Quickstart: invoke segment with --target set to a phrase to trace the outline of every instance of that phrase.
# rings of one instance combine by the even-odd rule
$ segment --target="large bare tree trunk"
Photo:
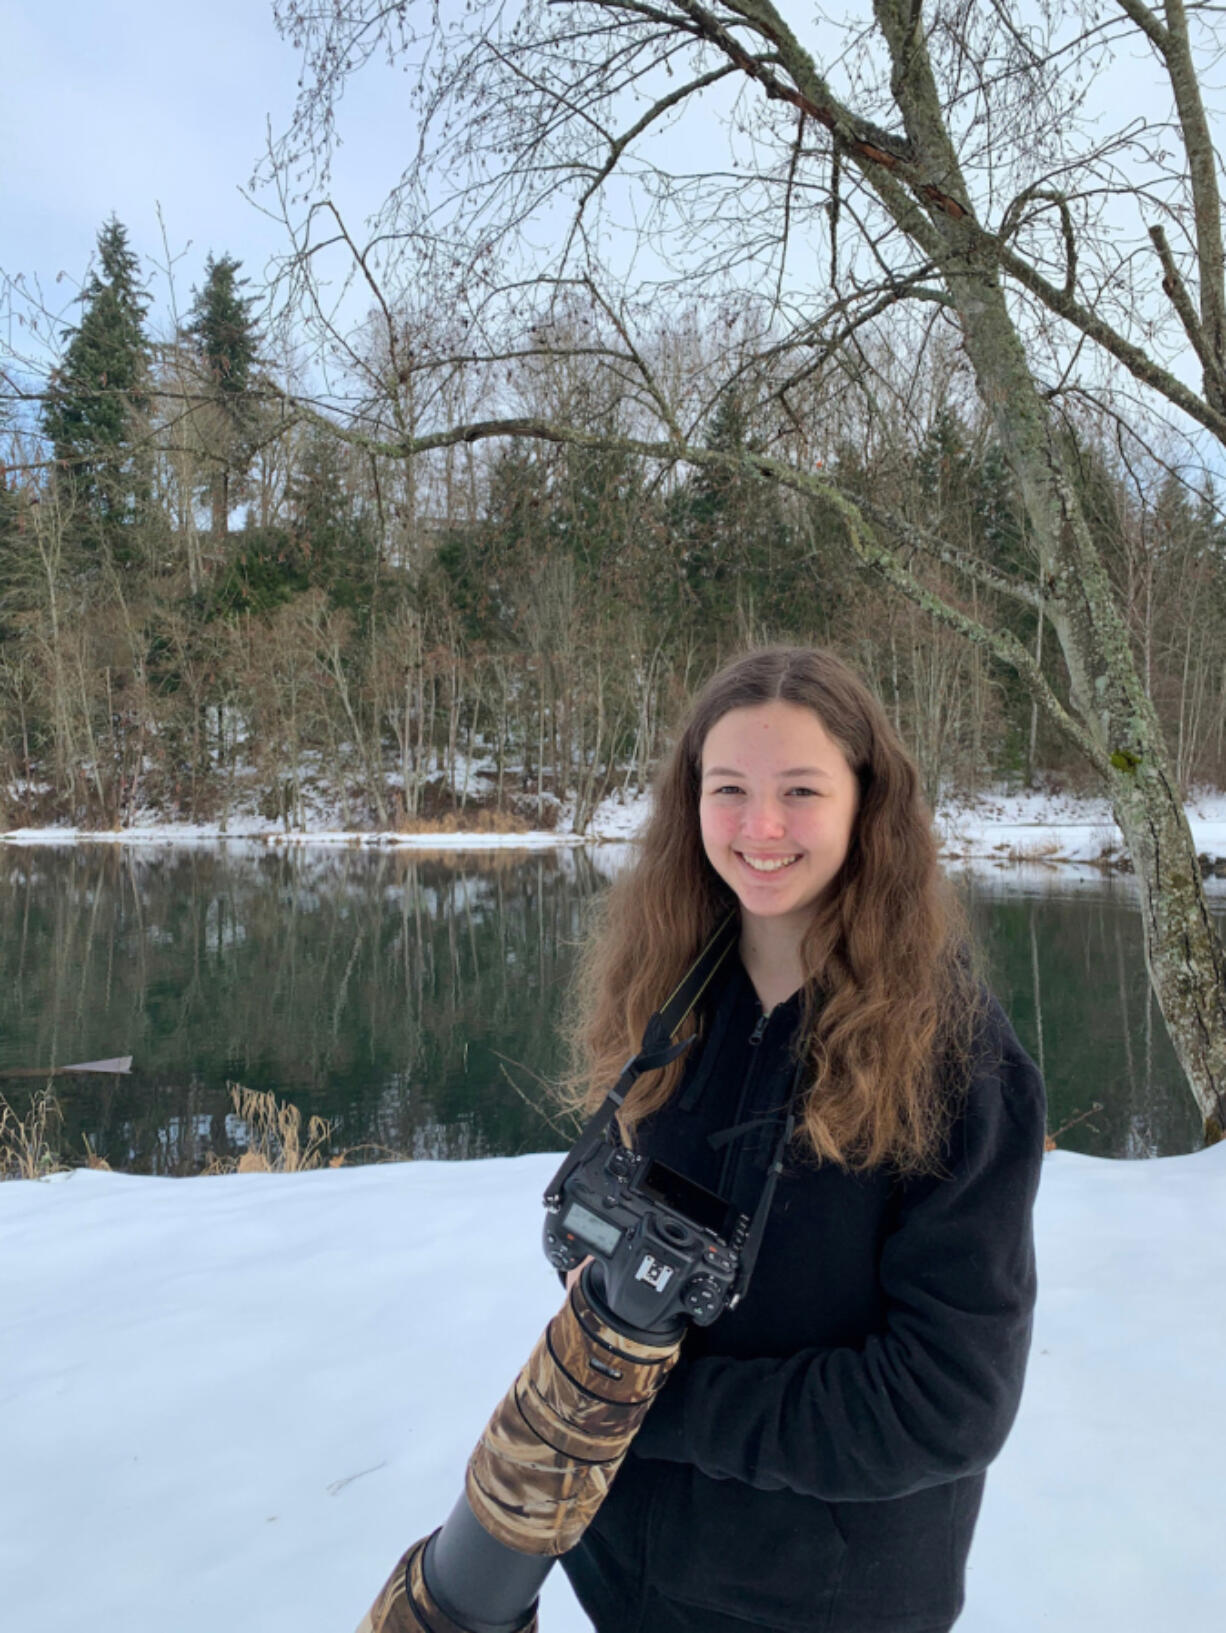
[[[839,518],[857,562],[1014,671],[1104,779],[1138,876],[1149,974],[1210,1140],[1226,1127],[1226,955],[1209,919],[1177,779],[1130,631],[1070,474],[1061,429],[1034,376],[1043,328],[1019,330],[1003,279],[1048,314],[1062,359],[1083,346],[1226,445],[1226,278],[1217,167],[1183,0],[1115,0],[1168,80],[1176,117],[1161,109],[1161,154],[1148,157],[1132,123],[1074,153],[1079,74],[1094,66],[1106,26],[1059,37],[1011,20],[1010,8],[873,0],[873,25],[850,19],[829,52],[835,71],[875,117],[844,105],[773,0],[599,0],[575,9],[526,0],[510,23],[495,0],[476,0],[451,32],[429,24],[442,63],[422,104],[433,127],[410,174],[428,193],[448,160],[460,174],[439,229],[413,214],[413,187],[400,187],[389,217],[433,244],[443,286],[463,294],[449,267],[481,263],[506,304],[505,327],[472,352],[468,335],[437,373],[502,365],[506,358],[592,354],[567,339],[556,321],[557,289],[578,279],[604,317],[591,336],[619,402],[635,398],[634,434],[593,433],[566,401],[518,415],[511,399],[464,425],[445,412],[436,431],[398,424],[399,440],[378,450],[400,460],[493,437],[519,437],[771,478]],[[584,212],[631,148],[644,169],[669,276],[622,279],[643,307],[688,276],[688,297],[701,305],[741,270],[769,311],[752,359],[728,357],[724,384],[788,357],[785,381],[764,386],[763,402],[805,430],[787,394],[826,365],[841,367],[871,325],[899,306],[950,313],[1023,500],[1038,570],[1020,575],[918,529],[875,494],[852,493],[805,461],[699,445],[692,417],[631,336],[633,303],[601,293],[620,281],[602,262]],[[1162,271],[1162,289],[1204,374],[1200,393],[1165,363],[1143,301],[1130,303],[1133,256],[1112,248],[1115,222],[1100,218],[1087,257],[1077,258],[1078,222],[1130,161],[1151,166],[1138,208]],[[314,85],[290,144],[328,140],[339,88],[381,30],[393,55],[407,49],[376,0],[339,0],[307,28]],[[1067,706],[1028,647],[910,565],[916,558],[951,568],[957,580],[1024,604],[1050,627],[1068,672]],[[744,87],[726,124],[738,139],[734,188],[723,151],[705,167],[695,146],[675,169],[658,133],[729,77]],[[539,326],[524,335],[525,253],[542,253],[526,228],[557,208],[564,173],[576,183],[571,229],[554,258],[534,261]],[[1040,204],[1058,224],[1048,237],[1065,248],[1064,286],[1048,275],[1060,251],[1026,226]],[[788,3],[798,28],[831,42],[830,20]],[[982,207],[977,215],[951,129],[973,154]],[[622,62],[634,116],[608,92],[611,62]],[[1061,90],[1031,119],[1049,74]],[[484,324],[499,302],[485,289],[478,312]],[[841,257],[837,234],[855,235],[857,250]],[[1026,145],[1037,128],[1048,146],[1035,157]],[[472,132],[469,146],[449,146],[454,128]],[[546,753],[541,713],[538,801]],[[1179,222],[1174,249],[1162,223]]]
[[[1059,431],[1036,388],[1027,357],[979,229],[946,127],[917,8],[901,0],[876,0],[875,10],[891,54],[893,90],[919,166],[962,211],[931,207],[924,220],[912,198],[888,184],[878,190],[899,224],[932,253],[954,304],[979,388],[1023,494],[1039,553],[1043,614],[1055,632],[1069,673],[1073,708],[1107,788],[1134,867],[1140,892],[1146,962],[1156,995],[1211,1139],[1226,1131],[1226,958],[1205,904],[1195,849],[1157,715],[1135,660],[1127,627],[1064,462]]]

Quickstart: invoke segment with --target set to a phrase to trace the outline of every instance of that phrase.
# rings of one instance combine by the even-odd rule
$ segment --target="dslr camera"
[[[544,1250],[547,1258],[561,1273],[571,1270],[589,1256],[595,1261],[585,1279],[585,1291],[593,1291],[620,1326],[656,1335],[679,1328],[688,1320],[706,1326],[739,1301],[743,1254],[752,1221],[713,1193],[666,1165],[625,1148],[607,1135],[563,1168],[545,1198]]]

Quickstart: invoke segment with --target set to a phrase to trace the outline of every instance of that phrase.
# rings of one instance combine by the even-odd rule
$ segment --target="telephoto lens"
[[[793,1121],[788,1118],[753,1220],[661,1163],[647,1163],[622,1146],[614,1128],[617,1112],[638,1076],[671,1064],[693,1040],[676,1036],[738,937],[738,917],[730,912],[648,1025],[641,1045],[580,1135],[546,1190],[545,1257],[563,1274],[589,1260],[488,1424],[468,1463],[463,1493],[443,1527],[405,1552],[358,1629],[358,1633],[535,1633],[538,1591],[554,1561],[577,1543],[604,1500],[648,1409],[676,1362],[690,1321],[705,1325],[741,1297],[752,1269]]]
[[[464,1491],[444,1526],[403,1555],[357,1633],[534,1633],[536,1596],[555,1559],[576,1544],[604,1499],[646,1413],[679,1356],[682,1333],[626,1335],[591,1286],[594,1266],[588,1265],[487,1425],[468,1463]]]

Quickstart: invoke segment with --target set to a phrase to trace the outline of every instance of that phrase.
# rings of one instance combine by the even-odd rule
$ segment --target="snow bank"
[[[1047,792],[987,793],[969,800],[954,798],[937,809],[936,823],[946,858],[994,859],[1006,862],[1068,862],[1097,863],[1117,861],[1124,851],[1123,838],[1106,801]],[[1203,791],[1188,799],[1186,810],[1197,852],[1226,862],[1226,793]]]
[[[314,829],[287,831],[265,822],[231,823],[224,832],[216,825],[177,823],[148,824],[115,830],[97,830],[58,826],[13,829],[0,833],[0,839],[15,845],[70,844],[81,842],[117,843],[138,846],[176,844],[256,843],[270,847],[324,846],[353,848],[400,847],[434,850],[554,847],[586,843],[585,836],[546,830],[500,833],[472,832],[408,832],[368,830]]]
[[[0,1564],[5,1624],[24,1633],[217,1633],[348,1633],[402,1549],[450,1511],[471,1444],[559,1299],[539,1252],[540,1194],[557,1158],[538,1156],[460,1164],[423,1163],[299,1175],[162,1180],[80,1171],[50,1182],[0,1185],[0,1392],[4,1427],[0,1474]],[[1038,1212],[1041,1292],[1030,1377],[1018,1425],[989,1482],[960,1633],[1215,1633],[1226,1621],[1218,1514],[1226,1441],[1219,1401],[1226,1323],[1226,1144],[1194,1156],[1130,1164],[1056,1153],[1047,1159]],[[585,1633],[587,1625],[556,1570],[546,1588],[543,1633]]]
[[[232,820],[224,834],[217,824],[146,823],[118,831],[95,831],[67,827],[17,828],[0,834],[0,839],[13,844],[75,843],[82,840],[140,845],[189,844],[224,842],[284,846],[404,847],[432,850],[517,849],[632,841],[647,818],[648,796],[614,794],[601,803],[582,836],[570,830],[570,813],[563,809],[558,829],[516,833],[351,831],[322,824],[290,833],[258,816]],[[1106,801],[1049,792],[1029,791],[952,797],[937,810],[936,824],[945,858],[982,870],[984,866],[1070,864],[1109,866],[1121,858],[1124,842]],[[1207,790],[1189,800],[1187,812],[1198,852],[1226,864],[1226,794]]]

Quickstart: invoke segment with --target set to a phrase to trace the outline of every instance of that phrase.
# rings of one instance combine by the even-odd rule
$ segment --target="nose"
[[[743,830],[747,837],[764,839],[781,837],[786,829],[784,809],[777,797],[772,794],[764,794],[753,799],[746,806],[743,817]]]

